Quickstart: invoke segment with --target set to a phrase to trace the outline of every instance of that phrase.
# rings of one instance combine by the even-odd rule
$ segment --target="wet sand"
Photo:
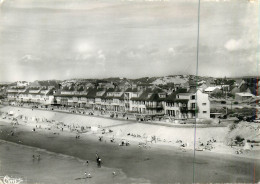
[[[107,142],[99,142],[91,135],[86,135],[77,141],[73,135],[65,132],[59,135],[55,135],[45,130],[33,132],[21,126],[17,127],[16,130],[15,136],[6,135],[13,129],[8,123],[2,122],[0,128],[1,130],[0,139],[44,149],[53,152],[73,156],[85,160],[95,161],[95,153],[98,152],[102,159],[104,167],[113,168],[117,168],[122,170],[122,172],[126,174],[128,178],[142,178],[153,183],[193,183],[193,164],[194,160],[192,151],[183,152],[173,147],[165,146],[155,146],[151,148],[144,149],[134,145],[127,147]],[[196,152],[196,156],[194,168],[195,170],[195,182],[204,183],[208,182],[219,183],[254,183],[254,175],[256,182],[260,180],[260,165],[259,160],[235,157],[231,155],[213,154],[214,153],[208,154]]]
[[[0,140],[0,181],[2,176],[8,176],[16,179],[20,178],[24,181],[20,183],[33,184],[51,184],[61,184],[59,183],[68,184],[98,183],[102,184],[105,183],[137,183],[150,182],[143,180],[138,180],[131,178],[127,178],[125,174],[121,170],[117,169],[107,168],[104,167],[98,168],[95,162],[91,162],[87,165],[85,161],[71,156],[68,156],[51,152],[41,149],[4,141]],[[87,178],[85,175],[85,172],[91,174],[91,178]],[[39,154],[40,156],[40,160],[36,159]],[[116,175],[111,174],[115,171]],[[35,155],[35,158],[33,159],[32,155]]]

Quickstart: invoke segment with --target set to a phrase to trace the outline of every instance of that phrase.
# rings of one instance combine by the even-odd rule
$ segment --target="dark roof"
[[[69,87],[67,86],[65,86],[61,89],[64,91],[68,91],[69,89]]]
[[[159,88],[155,88],[154,90],[153,88],[153,93],[161,93],[165,92],[163,89]]]
[[[196,88],[192,88],[188,90],[188,93],[196,93]]]
[[[96,96],[97,88],[90,88],[89,87],[88,92],[86,96],[88,98],[95,98]]]
[[[39,90],[41,88],[39,87],[31,87],[27,89],[31,90]]]
[[[135,97],[131,98],[131,100],[142,101],[162,101],[166,99],[164,98],[160,98],[158,94],[159,93],[164,91],[160,89],[151,90],[153,89],[148,89],[144,91],[139,97]]]
[[[174,103],[175,102],[188,102],[190,100],[188,99],[175,99]]]
[[[184,88],[180,88],[175,92],[180,93],[186,93],[187,91],[188,90]]]
[[[7,92],[7,94],[17,94],[19,92]]]
[[[147,83],[139,83],[141,84],[137,84],[137,86],[153,86],[153,84]]]
[[[105,91],[107,92],[114,92],[116,90],[114,88],[110,88]]]
[[[84,87],[82,86],[81,86],[76,90],[79,91],[84,91]]]
[[[163,101],[164,99],[165,98],[160,98],[158,94],[156,93],[154,93],[150,96],[151,97],[146,100],[149,101]]]
[[[53,95],[54,93],[54,89],[52,89],[48,91],[46,95]]]
[[[128,90],[127,88],[125,92],[138,92],[138,89],[137,88],[133,88],[132,90],[132,88],[128,88]]]
[[[176,94],[178,94],[176,92],[172,92],[169,96],[166,97],[166,102],[174,102],[176,98]]]

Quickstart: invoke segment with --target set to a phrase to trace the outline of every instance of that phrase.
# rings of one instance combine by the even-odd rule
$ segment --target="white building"
[[[170,101],[166,101],[164,108],[165,114],[170,115],[168,116],[173,116],[177,119],[188,118],[193,118],[197,117],[198,118],[209,119],[210,117],[210,102],[208,98],[208,94],[203,93],[199,90],[198,89],[196,93],[180,93],[176,94],[176,99],[174,99]]]

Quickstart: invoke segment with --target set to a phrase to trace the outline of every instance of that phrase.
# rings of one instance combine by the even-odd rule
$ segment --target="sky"
[[[131,78],[187,74],[196,75],[198,20],[198,0],[75,0],[71,1],[65,0],[0,0],[0,81],[7,82],[22,80],[30,81],[39,80],[83,78],[125,77]],[[200,13],[199,59],[198,72],[199,76],[228,77],[233,77],[249,75],[258,75],[258,63],[257,52],[259,43],[258,34],[258,2],[245,0],[201,0]]]

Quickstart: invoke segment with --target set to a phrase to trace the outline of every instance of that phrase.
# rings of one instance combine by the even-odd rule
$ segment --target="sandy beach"
[[[260,163],[256,156],[257,152],[250,152],[247,156],[227,154],[224,155],[211,152],[196,152],[195,161],[193,158],[193,150],[188,148],[182,149],[175,144],[175,140],[171,140],[171,132],[174,137],[181,135],[182,142],[189,141],[183,138],[191,136],[194,129],[188,128],[188,133],[190,130],[190,135],[182,135],[187,132],[180,128],[149,125],[131,122],[114,121],[109,119],[97,118],[92,118],[90,122],[88,118],[84,116],[85,126],[93,125],[98,126],[102,121],[102,127],[108,127],[113,130],[113,134],[89,131],[80,134],[80,139],[75,139],[76,132],[71,132],[66,128],[62,131],[60,127],[54,128],[55,123],[37,122],[29,120],[24,124],[22,120],[19,125],[11,125],[10,120],[2,119],[0,125],[1,132],[0,139],[47,150],[51,152],[67,155],[83,160],[89,160],[94,163],[95,161],[95,153],[98,152],[102,159],[102,165],[108,168],[115,168],[108,171],[119,169],[127,176],[118,183],[142,182],[147,183],[191,183],[193,177],[193,168],[195,170],[195,181],[201,183],[209,182],[218,183],[226,182],[237,183],[237,182],[250,183],[254,181],[259,181],[259,177]],[[60,116],[62,117],[62,113],[49,112],[45,111],[16,108],[11,107],[13,110],[31,117],[36,117],[40,114],[48,119],[56,118]],[[162,140],[157,143],[149,143],[145,146],[138,146],[139,142],[145,142],[146,138],[138,138],[131,136],[126,136],[127,132],[138,134],[146,131],[148,133],[157,129],[156,135]],[[200,139],[207,139],[214,136],[218,143],[224,139],[211,134],[203,134],[208,130],[205,127],[197,132],[201,134]],[[68,116],[69,121],[75,123],[74,126],[79,126],[81,125],[79,116],[73,116],[79,118],[75,121],[72,116],[63,115],[65,121]],[[130,146],[118,146],[122,138],[127,138],[130,142]],[[223,127],[216,130],[216,135],[220,135],[227,130]],[[36,125],[41,125],[41,129],[32,130]],[[115,137],[115,143],[110,142],[110,137]],[[103,136],[102,141],[98,141],[98,136]],[[10,134],[11,130],[15,132],[13,136]],[[135,180],[129,180],[129,178],[135,178]],[[112,183],[109,179],[106,183]],[[162,131],[167,133],[163,136]],[[7,111],[11,109],[3,109]],[[163,141],[164,137],[167,141]]]

